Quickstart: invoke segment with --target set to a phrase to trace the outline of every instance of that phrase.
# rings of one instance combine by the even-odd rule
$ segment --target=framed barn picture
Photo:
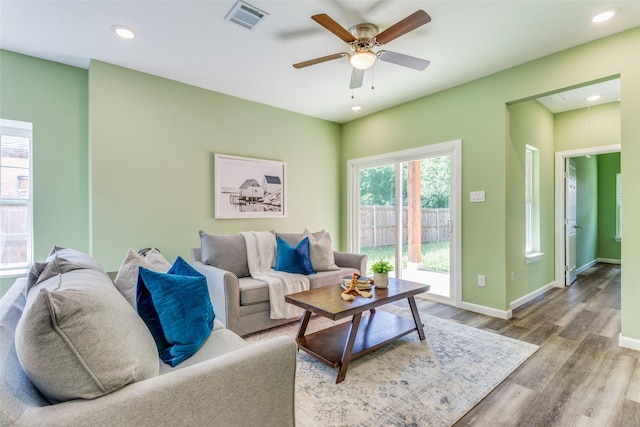
[[[242,157],[214,153],[215,219],[240,218],[270,218],[286,216],[285,203],[285,172],[286,166],[284,162]]]

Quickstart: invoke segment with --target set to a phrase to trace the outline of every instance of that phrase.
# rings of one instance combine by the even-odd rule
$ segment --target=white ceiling
[[[620,78],[614,79],[579,87],[538,98],[537,101],[544,105],[547,109],[553,113],[558,113],[586,107],[619,101],[620,99]],[[594,100],[587,100],[592,96],[599,96]]]
[[[185,1],[49,0],[0,1],[0,48],[85,68],[91,58],[299,113],[340,123],[454,86],[531,60],[640,25],[640,0],[459,1],[365,0],[356,1],[250,0],[250,4],[269,13],[268,17],[251,31],[223,19],[236,0]],[[309,18],[314,14],[326,13],[347,29],[356,23],[371,22],[379,26],[381,31],[419,9],[424,9],[432,18],[432,22],[385,45],[384,49],[430,60],[432,64],[422,72],[379,61],[373,68],[375,89],[371,91],[372,71],[366,71],[363,87],[352,92],[348,89],[351,70],[346,57],[302,69],[293,69],[292,64],[317,57],[345,51],[349,46]],[[590,22],[593,14],[613,6],[619,8],[617,15],[608,22],[597,24]],[[117,23],[136,29],[137,37],[132,40],[119,39],[110,29]],[[353,104],[363,105],[361,112],[350,111]]]

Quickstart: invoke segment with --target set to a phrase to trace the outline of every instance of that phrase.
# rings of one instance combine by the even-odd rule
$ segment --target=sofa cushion
[[[210,234],[200,230],[199,233],[201,241],[201,257],[203,263],[209,265],[232,272],[239,278],[250,276],[247,258],[247,253],[245,240],[241,234]]]
[[[138,277],[138,271],[140,266],[156,272],[166,273],[170,269],[171,265],[157,249],[152,249],[148,251],[145,258],[132,249],[129,249],[127,254],[122,262],[114,281],[116,287],[134,309],[136,308],[136,292]]]
[[[92,269],[79,269],[51,277],[34,286],[27,295],[25,308],[16,329],[15,340],[16,352],[25,373],[45,397],[52,403],[75,399],[92,399],[112,392],[128,384],[158,375],[157,355],[153,339],[142,321],[116,289],[106,274]]]
[[[159,368],[161,374],[195,365],[215,358],[244,347],[250,345],[238,335],[224,327],[214,327],[214,329],[198,351],[191,357],[175,367],[162,363]]]
[[[238,281],[240,293],[240,305],[251,305],[269,301],[269,292],[267,282],[249,277],[239,279]]]
[[[212,331],[215,316],[211,302],[205,277],[194,269],[179,256],[169,271],[165,274],[152,271],[143,267],[139,267],[139,275],[137,301],[138,311],[154,337],[160,357],[167,364],[175,366],[190,357],[197,352]]]
[[[340,267],[336,266],[331,238],[328,232],[324,230],[317,233],[312,233],[305,229],[302,235],[309,238],[309,250],[312,267],[316,272],[332,270],[339,270]]]
[[[280,271],[297,274],[302,274],[307,275],[316,273],[315,272],[312,267],[309,255],[309,239],[304,237],[295,247],[279,237],[277,237],[277,249],[275,270]]]

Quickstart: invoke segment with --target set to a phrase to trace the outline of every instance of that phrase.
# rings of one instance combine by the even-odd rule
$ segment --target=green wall
[[[506,150],[507,171],[506,190],[508,196],[505,223],[506,236],[511,236],[506,242],[506,270],[505,283],[507,283],[508,301],[510,303],[554,281],[554,193],[553,189],[554,165],[553,115],[535,100],[508,105],[509,119]],[[525,232],[525,157],[526,145],[538,148],[539,170],[538,182],[534,183],[539,192],[539,206],[540,252],[545,255],[538,261],[527,263],[525,256],[526,237]],[[514,280],[511,284],[511,272],[514,272]]]
[[[621,246],[620,242],[616,241],[616,174],[620,173],[620,153],[597,155],[598,165],[598,237],[597,250],[598,258],[610,260],[621,260]]]
[[[585,227],[577,233],[577,266],[580,267],[599,258],[614,260],[621,260],[621,243],[615,241],[615,174],[620,172],[621,153],[593,155],[590,160],[583,157],[577,158],[581,163],[578,167],[578,175],[582,178],[578,190],[578,213],[582,212],[582,217],[578,217],[578,223]],[[568,151],[580,148],[590,148],[621,144],[621,102],[613,102],[588,108],[575,110],[554,115],[554,137],[557,151]]]
[[[554,135],[556,151],[567,151],[582,148],[590,148],[620,144],[621,140],[621,102],[612,102],[606,104],[560,113],[554,115]]]
[[[515,154],[509,146],[509,104],[588,82],[619,75],[621,79],[620,138],[622,153],[620,165],[625,193],[623,215],[630,219],[640,207],[640,197],[632,190],[640,179],[640,119],[640,28],[635,28],[368,116],[342,125],[338,125],[94,61],[89,72],[5,52],[0,56],[2,99],[0,114],[7,119],[34,121],[36,258],[42,258],[53,242],[91,251],[111,271],[118,266],[128,247],[159,246],[168,257],[188,256],[188,247],[198,244],[197,229],[219,232],[274,228],[287,231],[324,227],[333,233],[338,247],[346,245],[346,160],[458,139],[463,140],[462,271],[462,301],[505,311],[518,292],[510,290],[507,278],[513,266],[507,253],[524,237],[508,216],[522,189],[509,181],[517,171],[506,164]],[[287,162],[288,212],[287,219],[251,220],[214,220],[212,213],[212,156],[214,152],[280,160]],[[640,340],[640,263],[623,261],[640,258],[640,230],[627,227],[622,245],[622,335]],[[484,203],[468,203],[468,192],[483,189],[488,200]],[[545,275],[529,273],[526,288],[544,286]],[[486,288],[476,286],[477,274],[486,275]],[[570,150],[555,133],[556,150]],[[585,147],[585,141],[565,141],[574,148]],[[90,152],[86,142],[90,128]]]
[[[87,70],[77,68],[0,50],[0,118],[23,121],[33,123],[33,194],[34,252],[36,261],[44,259],[54,244],[76,248],[83,251],[89,251],[88,188],[87,139],[88,135],[87,104],[88,95]],[[13,283],[14,279],[7,278],[0,280],[0,296]]]
[[[169,260],[179,255],[189,260],[189,248],[199,245],[198,229],[219,233],[275,229],[279,231],[302,232],[305,227],[315,231],[323,228],[331,232],[338,247],[340,214],[339,177],[335,172],[339,157],[340,125],[217,93],[93,60],[90,67],[90,132],[92,253],[110,270],[117,270],[128,248],[158,247]],[[270,219],[213,219],[213,152],[282,161],[286,162],[286,218]]]
[[[508,136],[506,105],[564,89],[618,75],[621,79],[620,139],[623,149],[621,164],[624,189],[640,180],[640,168],[635,167],[640,157],[640,96],[640,55],[636,55],[640,44],[640,27],[546,57],[344,124],[342,128],[343,149],[341,167],[344,178],[347,160],[462,138],[463,143],[462,164],[462,231],[462,301],[507,311],[512,297],[507,278],[510,273],[506,251],[522,238],[520,230],[509,228],[507,216],[511,201],[520,199],[520,190],[508,183],[512,177],[507,168]],[[631,261],[622,269],[622,336],[640,339],[640,311],[635,308],[640,300],[640,265]],[[626,228],[622,249],[623,259],[633,260],[640,257],[640,231]],[[630,216],[640,207],[640,197],[630,192],[624,198],[623,212]],[[467,195],[474,190],[485,190],[487,202],[470,204]],[[486,274],[486,287],[480,289],[475,282],[478,274]],[[526,285],[537,289],[547,284],[543,281]],[[577,148],[586,146],[586,141],[571,141]],[[346,237],[346,213],[343,211],[342,228]],[[567,150],[556,140],[555,151]],[[343,201],[347,200],[343,185]]]

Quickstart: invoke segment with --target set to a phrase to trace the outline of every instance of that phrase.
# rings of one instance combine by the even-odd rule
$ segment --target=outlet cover
[[[483,287],[485,287],[485,276],[483,275],[478,275],[478,286]]]

